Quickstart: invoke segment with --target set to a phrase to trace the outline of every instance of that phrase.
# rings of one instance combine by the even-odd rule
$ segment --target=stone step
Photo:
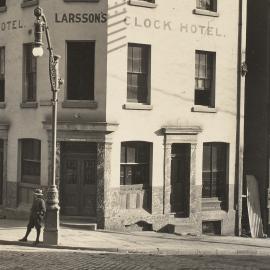
[[[173,227],[173,233],[179,235],[191,235],[195,236],[200,234],[199,233],[196,226],[194,224],[188,223],[184,224],[185,223],[181,224],[176,224],[172,225]]]
[[[65,216],[61,215],[60,218],[60,225],[63,226],[78,229],[82,229],[93,230],[93,231],[97,230],[97,224],[96,219],[95,217],[81,216]]]
[[[96,231],[97,229],[97,224],[95,223],[91,223],[83,221],[69,220],[61,220],[60,222],[60,226],[73,228],[76,229],[85,229],[93,231]]]

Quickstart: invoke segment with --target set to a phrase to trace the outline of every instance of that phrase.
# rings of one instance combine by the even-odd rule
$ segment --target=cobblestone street
[[[154,270],[163,269],[169,270],[180,269],[201,269],[205,270],[218,269],[233,269],[237,270],[246,269],[269,269],[270,261],[270,257],[254,256],[162,256],[142,254],[126,254],[104,253],[99,253],[80,251],[53,250],[41,248],[22,247],[12,246],[0,246],[0,270],[10,270],[37,269],[41,270],[68,269],[112,269],[116,270],[121,269],[126,270],[130,269],[134,270],[138,269],[156,269]]]

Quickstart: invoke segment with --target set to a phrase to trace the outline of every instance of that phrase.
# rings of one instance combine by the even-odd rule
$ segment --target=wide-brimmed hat
[[[35,189],[33,192],[34,194],[39,196],[43,196],[42,190],[40,189]]]

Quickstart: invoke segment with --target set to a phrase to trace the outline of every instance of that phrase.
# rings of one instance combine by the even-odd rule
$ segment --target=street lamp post
[[[47,207],[46,219],[45,220],[44,239],[44,243],[55,245],[58,245],[59,239],[58,235],[59,223],[59,209],[58,190],[55,182],[56,170],[56,149],[57,127],[57,112],[58,92],[63,82],[59,75],[59,62],[60,56],[54,54],[50,39],[49,30],[46,18],[43,12],[42,8],[38,7],[34,10],[34,14],[36,18],[35,27],[35,42],[33,50],[33,54],[35,57],[39,57],[43,55],[43,50],[42,35],[45,31],[49,54],[49,73],[52,96],[52,137],[51,141],[52,145],[51,154],[51,177],[47,193],[47,199],[46,203]]]

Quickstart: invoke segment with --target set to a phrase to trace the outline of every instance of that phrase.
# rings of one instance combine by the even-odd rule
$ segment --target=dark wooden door
[[[61,208],[62,214],[70,216],[83,216],[96,217],[96,159],[95,155],[87,154],[67,154],[63,156],[62,165],[61,190]]]
[[[175,216],[182,217],[189,217],[189,203],[190,193],[189,195],[190,187],[190,144],[173,144],[172,147],[171,171],[171,211],[177,215]]]

